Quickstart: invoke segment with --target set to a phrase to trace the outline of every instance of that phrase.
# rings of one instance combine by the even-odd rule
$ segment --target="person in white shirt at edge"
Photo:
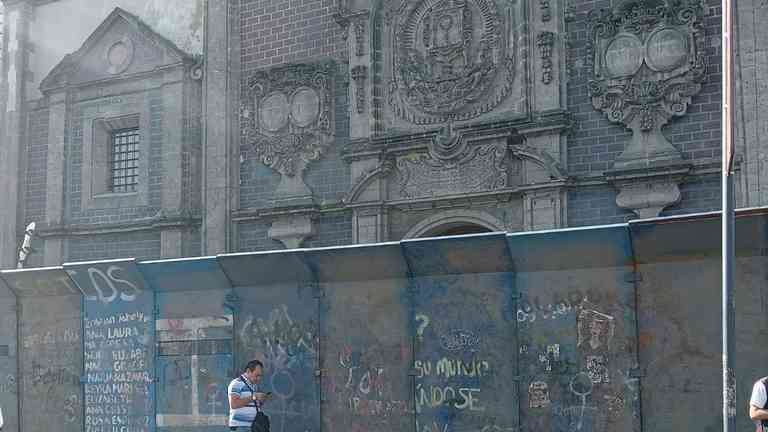
[[[0,407],[0,430],[4,429],[3,428],[4,423],[2,411],[2,407]]]
[[[229,426],[231,431],[249,431],[258,411],[267,398],[267,394],[258,391],[258,385],[263,375],[264,366],[262,362],[258,360],[252,360],[245,365],[241,375],[230,382],[228,389],[230,411],[229,420]]]
[[[756,381],[753,387],[752,394],[750,400],[749,413],[750,417],[755,423],[757,432],[768,432],[768,406],[768,392],[765,390],[768,385],[768,377],[764,377]]]

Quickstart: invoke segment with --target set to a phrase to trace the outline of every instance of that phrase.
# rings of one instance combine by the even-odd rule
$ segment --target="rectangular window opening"
[[[110,191],[115,193],[130,192],[136,192],[138,184],[138,174],[139,152],[140,136],[138,128],[116,130],[111,132],[111,148],[110,167],[111,165]]]

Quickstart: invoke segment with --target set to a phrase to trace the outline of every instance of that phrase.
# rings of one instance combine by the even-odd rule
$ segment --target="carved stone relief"
[[[515,67],[509,19],[500,13],[500,8],[494,0],[421,0],[411,2],[403,1],[399,7],[389,7],[386,11],[387,30],[391,44],[387,72],[388,105],[397,117],[413,124],[423,125],[470,119],[492,110],[508,96],[513,86]]]
[[[368,75],[368,67],[361,65],[352,67],[351,76],[355,86],[355,105],[357,113],[362,114],[365,110],[365,102],[366,86],[365,86]]]
[[[600,10],[590,16],[590,52],[588,57],[592,71],[589,90],[594,108],[604,112],[610,121],[623,124],[634,132],[628,148],[616,159],[614,169],[636,168],[679,161],[681,155],[662,134],[661,129],[672,117],[684,115],[693,95],[700,91],[705,72],[704,56],[703,7],[699,0],[632,0],[613,10]]]
[[[112,75],[120,74],[126,70],[129,67],[133,60],[134,54],[134,45],[132,40],[127,36],[117,41],[109,46],[105,53],[105,58],[107,66],[107,72]]]
[[[550,0],[539,0],[539,2],[541,13],[541,18],[542,22],[546,22],[550,21],[552,17],[551,13],[551,9]]]
[[[542,63],[542,82],[545,84],[550,84],[552,80],[552,51],[554,43],[554,33],[548,31],[540,32],[537,38],[537,45],[540,51]]]
[[[490,144],[474,146],[469,150],[464,158],[453,163],[448,163],[433,158],[427,153],[414,153],[397,158],[396,167],[397,197],[406,199],[496,190],[507,187],[507,152],[506,143],[500,144]]]
[[[295,64],[258,72],[249,79],[249,99],[246,103],[245,115],[248,125],[245,129],[248,141],[260,161],[281,174],[281,181],[275,192],[275,199],[288,199],[312,196],[311,192],[302,179],[302,175],[309,163],[320,158],[333,139],[333,86],[335,67],[331,61],[317,64]]]
[[[362,14],[362,16],[356,18],[353,22],[353,28],[355,36],[355,55],[358,57],[362,57],[365,53],[365,24],[364,20],[366,16]]]

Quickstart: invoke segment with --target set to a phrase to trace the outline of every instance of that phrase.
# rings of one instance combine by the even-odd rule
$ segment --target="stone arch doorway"
[[[495,232],[505,231],[503,223],[496,218],[486,213],[477,211],[463,211],[457,210],[442,213],[426,218],[412,227],[404,237],[404,239],[472,234]]]

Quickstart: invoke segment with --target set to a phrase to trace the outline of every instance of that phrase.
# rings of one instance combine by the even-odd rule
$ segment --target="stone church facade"
[[[84,0],[4,0],[0,158],[0,246],[3,267],[15,266],[17,248],[28,222],[37,223],[29,265],[57,265],[61,262],[133,256],[142,259],[302,247],[317,247],[491,231],[525,231],[623,222],[629,219],[718,210],[720,197],[720,3],[712,0],[187,0]],[[758,24],[768,19],[765,0],[741,0],[737,16],[737,194],[740,207],[767,205],[765,153],[768,147],[768,30]]]

